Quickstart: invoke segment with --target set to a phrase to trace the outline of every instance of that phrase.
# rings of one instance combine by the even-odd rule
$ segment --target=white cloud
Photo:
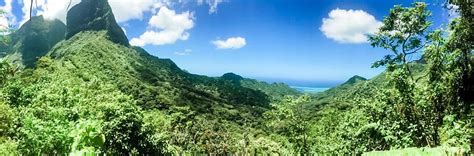
[[[323,18],[323,23],[320,29],[324,34],[327,37],[341,43],[356,43],[354,44],[363,43],[367,43],[368,39],[366,35],[375,33],[382,24],[382,22],[376,20],[375,17],[362,10],[351,10],[335,9],[330,12],[328,18]]]
[[[5,5],[4,6],[0,6],[0,9],[5,12],[1,15],[0,16],[0,30],[5,31],[3,30],[7,30],[10,26],[16,22],[16,19],[12,12],[12,6],[13,0],[4,0]]]
[[[69,6],[69,9],[80,2],[82,0],[71,0],[73,1],[65,0],[36,0],[33,5],[33,15],[43,15],[44,18],[47,19],[51,20],[58,19],[66,23],[66,18],[68,6]],[[31,1],[29,0],[21,0],[23,1],[19,1],[23,4],[22,10],[23,14],[23,18],[20,24],[22,24],[29,20],[30,10]],[[68,3],[71,2],[71,4]]]
[[[7,13],[11,13],[12,11],[12,6],[13,0],[4,0],[5,5],[0,7],[2,10],[3,11],[5,11]]]
[[[109,4],[110,4],[113,10],[117,22],[125,22],[133,19],[137,19],[142,20],[143,18],[144,13],[154,10],[154,8],[159,8],[163,6],[170,6],[171,2],[168,0],[109,0]]]
[[[174,52],[175,55],[183,56],[188,55],[190,55],[192,51],[191,49],[185,49],[184,52]]]
[[[120,28],[123,30],[124,34],[127,34],[127,30],[123,27]]]
[[[9,22],[7,17],[5,16],[7,15],[0,15],[0,31],[4,31],[8,30],[10,22]]]
[[[217,8],[220,2],[221,4],[222,0],[208,0],[207,2],[210,8],[209,11],[210,14],[215,13],[217,12]]]
[[[459,8],[459,6],[452,4],[447,4],[446,9],[447,7],[448,15],[450,18],[450,19],[455,18],[459,16],[459,13],[457,11]]]
[[[193,14],[188,11],[178,14],[173,10],[168,9],[166,6],[161,7],[156,15],[152,16],[148,24],[149,24],[150,30],[148,30],[138,38],[133,38],[130,42],[131,45],[138,46],[144,46],[150,44],[155,45],[159,45],[172,44],[179,40],[188,40],[190,34],[186,31],[194,27],[194,23],[193,18],[194,20]]]
[[[113,10],[117,22],[123,22],[127,21],[131,19],[142,19],[143,17],[144,12],[149,11],[152,7],[155,1],[151,0],[109,0],[109,3]]]
[[[119,23],[128,21],[134,19],[143,19],[144,13],[153,11],[155,7],[156,8],[163,6],[167,6],[171,5],[170,0],[109,0],[109,3],[114,13],[116,19]],[[69,0],[36,0],[35,4],[33,4],[34,15],[43,15],[47,19],[58,19],[66,23],[67,7],[69,4]],[[29,20],[30,4],[30,0],[20,0],[20,3],[23,5],[22,10],[23,14],[23,18],[21,24]],[[69,9],[80,2],[82,0],[72,0]]]
[[[217,12],[217,8],[219,4],[223,2],[223,0],[197,0],[197,4],[200,5],[204,4],[204,1],[209,7],[209,14],[212,14]]]
[[[193,15],[189,12],[184,12],[180,14],[176,14],[175,10],[171,10],[166,7],[162,7],[156,15],[151,17],[150,22],[149,20],[149,25],[155,28],[157,28],[167,30],[177,29],[178,30],[184,30],[192,28],[194,25],[193,19]]]
[[[42,5],[42,11],[39,11],[38,15],[43,15],[45,19],[49,19],[51,20],[58,19],[66,23],[66,18],[68,6],[69,6],[69,9],[80,2],[80,0],[72,0],[70,6],[69,5],[69,1],[65,0],[57,1],[59,0],[46,0],[48,1],[44,1],[44,5]]]
[[[239,49],[245,46],[246,44],[246,39],[241,37],[231,37],[233,38],[229,38],[226,40],[219,40],[211,41],[211,43],[215,45],[217,49]]]

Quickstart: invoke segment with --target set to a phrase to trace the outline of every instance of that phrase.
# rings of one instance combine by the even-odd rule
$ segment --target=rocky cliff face
[[[71,8],[67,15],[67,32],[66,39],[68,39],[82,31],[94,30],[92,31],[106,30],[110,40],[114,42],[122,45],[129,46],[128,40],[125,34],[121,28],[117,23],[111,8],[107,0],[83,0],[72,8]]]

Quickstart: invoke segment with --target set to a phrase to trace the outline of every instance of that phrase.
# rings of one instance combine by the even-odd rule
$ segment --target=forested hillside
[[[2,114],[5,120],[2,130],[2,149],[24,154],[32,154],[36,153],[53,154],[82,152],[119,153],[146,153],[153,154],[186,151],[217,153],[240,150],[247,146],[262,146],[257,144],[243,142],[247,138],[262,133],[262,113],[270,108],[271,96],[259,90],[248,88],[227,80],[190,74],[181,70],[170,59],[160,59],[150,55],[143,49],[119,42],[123,32],[110,30],[115,27],[104,27],[100,25],[113,25],[115,21],[106,1],[85,1],[70,10],[72,11],[91,8],[105,9],[85,17],[68,16],[68,23],[75,23],[75,26],[68,26],[67,32],[69,39],[58,42],[47,54],[22,47],[44,46],[48,49],[50,45],[39,42],[28,42],[27,39],[14,40],[11,47],[14,52],[10,53],[2,66],[4,77],[7,81],[2,83]],[[12,38],[21,37],[24,32],[43,30],[59,30],[53,25],[46,24],[42,17],[36,17],[29,21],[18,31],[12,34]],[[35,64],[34,68],[26,68],[22,70],[10,70],[15,66],[4,63],[26,63],[8,59],[14,56],[22,56],[32,53],[41,58],[37,60],[28,60],[27,65]],[[61,34],[47,34],[43,36],[60,37],[66,35],[65,31]],[[83,30],[77,30],[77,25],[82,25]],[[257,137],[265,141],[265,135]]]
[[[144,49],[130,45],[126,36],[117,23],[107,0],[83,0],[68,11],[67,26],[58,20],[49,21],[40,16],[32,18],[17,30],[3,36],[0,70],[0,155],[160,155],[183,154],[261,155],[270,154],[288,155],[345,154],[367,155],[388,154],[402,155],[419,154],[472,154],[473,131],[472,127],[474,96],[474,53],[474,4],[468,0],[449,1],[445,3],[460,6],[452,9],[460,15],[453,18],[446,29],[432,29],[426,3],[417,2],[410,6],[395,6],[383,20],[383,26],[368,40],[373,47],[387,50],[391,53],[375,63],[373,67],[384,67],[385,71],[371,79],[355,76],[338,86],[318,94],[304,95],[282,83],[270,84],[229,73],[217,78],[191,74],[179,68],[172,60],[159,58],[150,54]],[[407,59],[416,55],[423,56],[423,61],[411,61]]]
[[[306,152],[325,153],[363,153],[369,151],[375,151],[394,150],[387,152],[373,152],[366,155],[386,155],[448,154],[461,155],[472,152],[473,131],[472,127],[473,111],[473,72],[472,67],[474,63],[472,34],[474,30],[473,14],[472,10],[474,6],[472,2],[464,1],[454,1],[449,3],[460,5],[458,12],[460,16],[452,20],[447,29],[429,30],[431,23],[428,19],[431,14],[427,9],[426,3],[415,3],[409,7],[395,6],[385,18],[384,24],[375,35],[370,36],[371,45],[392,52],[380,61],[374,63],[374,67],[386,66],[386,71],[368,81],[352,81],[356,83],[346,83],[311,97],[312,102],[300,102],[298,107],[307,109],[295,109],[311,117],[302,116],[296,117],[311,124],[299,134],[309,136],[301,150]],[[424,61],[409,62],[407,58],[422,54]],[[417,149],[413,147],[427,147]]]
[[[277,101],[282,99],[286,96],[297,96],[303,94],[298,91],[294,89],[283,83],[274,83],[270,84],[262,81],[259,81],[254,79],[244,78],[240,76],[233,73],[227,73],[220,77],[235,84],[248,88],[256,90],[261,91],[270,96],[272,99]]]

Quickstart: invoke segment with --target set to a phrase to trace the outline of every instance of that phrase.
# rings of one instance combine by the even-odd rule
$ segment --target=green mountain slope
[[[46,37],[54,38],[45,43],[35,45],[46,47],[48,52],[33,53],[38,60],[28,61],[28,66],[36,65],[20,73],[0,88],[0,106],[9,112],[16,112],[7,117],[12,119],[10,124],[4,126],[8,133],[1,133],[0,144],[10,143],[16,146],[16,151],[23,154],[59,154],[81,152],[96,152],[113,154],[126,153],[157,154],[184,151],[215,153],[236,152],[241,149],[268,148],[278,149],[281,145],[269,138],[264,129],[263,113],[270,108],[270,102],[286,94],[297,94],[285,85],[279,84],[269,85],[255,80],[245,79],[239,83],[222,78],[214,78],[186,73],[176,66],[171,60],[158,58],[137,47],[131,47],[123,42],[119,31],[115,31],[116,24],[106,0],[92,1],[84,0],[68,13],[70,14],[78,10],[87,10],[86,7],[98,8],[98,12],[86,15],[85,19],[75,15],[68,15],[68,21],[81,26],[77,29],[68,26],[68,39],[63,41],[63,31],[58,32],[45,31]],[[24,31],[38,32],[37,26],[49,30],[57,26],[42,23],[34,24],[36,17],[19,31],[16,36],[21,37]],[[13,53],[22,56],[30,51],[19,50]],[[29,40],[17,39],[17,43],[30,44]],[[268,92],[278,87],[279,92]],[[81,20],[74,20],[69,18],[81,18]]]
[[[335,87],[327,90],[323,92],[313,95],[312,96],[314,103],[318,105],[328,103],[332,103],[335,101],[353,100],[356,97],[365,97],[369,96],[378,91],[377,88],[383,88],[386,84],[387,81],[386,76],[386,72],[382,72],[381,74],[377,75],[371,79],[367,79],[357,75],[352,77],[342,84]],[[413,76],[421,81],[426,79],[426,64],[418,63],[415,62],[410,65],[413,71]]]
[[[260,92],[238,86],[219,79],[189,74],[181,70],[170,59],[160,59],[150,55],[140,48],[131,48],[114,44],[108,40],[108,36],[106,32],[83,32],[66,41],[59,44],[52,51],[49,55],[52,59],[63,64],[66,68],[71,67],[72,73],[77,73],[77,76],[87,80],[92,79],[92,76],[101,76],[98,78],[117,85],[120,90],[132,95],[139,100],[138,104],[147,108],[160,107],[166,107],[172,105],[180,105],[198,103],[203,107],[214,102],[218,102],[254,106],[264,106],[268,103],[267,96]],[[250,94],[255,95],[253,99],[247,99],[246,95]],[[81,71],[86,68],[88,71]]]
[[[273,100],[281,100],[283,97],[288,95],[295,96],[301,95],[302,94],[298,91],[294,89],[283,83],[274,83],[270,84],[265,82],[256,80],[254,79],[244,78],[236,74],[232,73],[227,73],[220,77],[235,84],[248,88],[261,91],[273,98]]]
[[[229,127],[237,127],[243,124],[250,124],[255,123],[257,130],[262,114],[269,104],[269,97],[262,92],[242,87],[221,79],[188,74],[182,71],[173,63],[169,60],[164,60],[151,56],[139,49],[137,50],[116,44],[107,39],[106,31],[98,32],[81,32],[70,39],[60,43],[46,56],[41,59],[34,71],[23,73],[23,78],[5,88],[7,99],[5,103],[20,107],[25,116],[31,117],[21,121],[21,125],[28,125],[29,120],[35,120],[38,125],[47,124],[54,124],[65,129],[52,129],[53,134],[47,134],[53,136],[67,136],[80,121],[96,119],[106,112],[96,111],[105,109],[99,107],[130,107],[134,109],[155,110],[157,109],[166,114],[182,113],[191,113],[192,115],[179,120],[174,124],[183,124],[189,122],[195,122],[196,118],[206,118],[207,122],[213,121],[218,122],[213,126],[225,126],[215,130],[209,129],[212,133],[226,132]],[[51,143],[55,149],[63,143],[55,142],[68,138],[56,138],[59,140],[39,140],[42,142],[32,142],[27,134],[19,133],[20,136],[25,135],[24,142],[20,144],[30,148],[39,148],[31,144],[41,144]],[[111,148],[121,153],[128,148],[133,148],[140,151],[142,147],[122,147],[125,145],[116,143],[112,137],[116,134],[104,135],[110,146],[121,146]],[[39,129],[25,126],[21,128],[37,134],[45,134]],[[46,116],[37,114],[38,108],[45,108]],[[63,123],[49,123],[57,119],[67,118]],[[121,134],[128,138],[139,134]],[[58,117],[55,110],[63,110],[62,114]],[[118,116],[112,116],[109,120],[115,120]],[[238,128],[231,133],[240,133]],[[198,132],[198,129],[184,134]],[[107,118],[98,120],[107,122]],[[137,129],[130,133],[138,133]],[[139,127],[143,125],[133,125]],[[208,129],[203,127],[203,131]]]
[[[360,81],[366,81],[367,79],[358,75],[356,75],[352,77],[344,83],[341,85],[347,85],[354,84]]]
[[[368,105],[375,96],[383,96],[382,92],[387,86],[387,72],[384,72],[368,80],[355,77],[360,80],[353,81],[354,77],[350,79],[345,83],[321,93],[312,96],[312,102],[307,104],[307,108],[314,112],[312,115],[312,130],[311,135],[318,139],[312,150],[321,153],[331,153],[335,152],[346,153],[358,153],[366,150],[359,148],[379,144],[381,140],[362,141],[363,139],[370,140],[370,138],[364,138],[364,135],[374,135],[370,137],[377,137],[378,133],[372,133],[372,129],[377,128],[376,124],[368,123],[373,112],[364,111],[370,108],[379,111],[381,108]],[[426,64],[414,63],[410,64],[415,79],[419,79],[420,83],[425,83],[427,79],[426,74],[427,73]]]
[[[357,86],[367,82],[367,79],[357,75],[352,77],[345,82],[333,88],[331,88],[323,92],[312,95],[315,102],[319,104],[330,103],[338,98],[342,98],[346,95],[342,95],[345,94],[351,90],[352,90]],[[373,79],[380,79],[378,78],[382,76],[378,76]]]

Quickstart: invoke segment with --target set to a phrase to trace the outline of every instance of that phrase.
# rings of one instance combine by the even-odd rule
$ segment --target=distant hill
[[[352,77],[341,85],[349,85],[354,84],[361,81],[366,81],[367,79],[358,75],[356,75]]]
[[[382,72],[371,79],[367,79],[363,77],[356,75],[350,78],[345,82],[335,87],[314,95],[313,96],[314,101],[317,101],[318,105],[326,103],[331,103],[334,101],[341,101],[345,99],[351,100],[358,96],[362,96],[371,95],[371,92],[376,91],[377,88],[383,88],[386,82],[386,72]],[[414,62],[411,64],[411,68],[414,74],[414,77],[420,77],[420,79],[426,78],[423,75],[426,69],[426,64]]]
[[[259,81],[254,79],[244,78],[242,76],[232,73],[227,73],[220,77],[233,83],[244,87],[247,88],[261,91],[273,98],[273,100],[279,100],[288,95],[296,96],[301,94],[300,92],[283,83],[274,83],[270,84],[262,81]]]
[[[223,79],[228,80],[233,82],[238,83],[243,80],[245,79],[241,76],[234,73],[226,73],[220,77]]]
[[[315,100],[313,100],[318,102],[316,103],[329,103],[338,97],[344,95],[351,90],[356,86],[365,82],[367,82],[367,79],[363,77],[356,75],[355,75],[340,85],[337,86],[333,88],[331,88],[323,92],[318,93],[314,95],[312,95]],[[373,79],[377,79],[381,76],[378,76]]]

